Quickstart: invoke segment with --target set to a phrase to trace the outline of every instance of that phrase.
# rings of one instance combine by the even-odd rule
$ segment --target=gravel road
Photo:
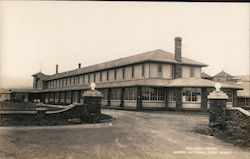
[[[113,116],[117,119],[108,123],[59,126],[45,126],[41,127],[37,126],[19,127],[0,127],[0,159],[11,158],[19,158],[26,159],[33,158],[48,158],[55,159],[59,158],[78,159],[82,158],[87,159],[131,159],[135,158],[156,159],[156,158],[163,159],[181,158],[188,159],[206,159],[211,158],[224,159],[236,159],[234,158],[248,159],[250,155],[250,149],[242,148],[230,144],[211,136],[207,136],[196,133],[194,129],[208,123],[208,115],[196,113],[157,112],[139,112],[103,109],[101,112]]]

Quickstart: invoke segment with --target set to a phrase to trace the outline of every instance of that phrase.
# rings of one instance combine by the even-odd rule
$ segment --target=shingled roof
[[[171,53],[158,49],[156,50],[155,50],[131,56],[122,58],[115,60],[94,65],[69,71],[55,74],[48,77],[47,80],[49,80],[71,76],[86,73],[98,71],[108,69],[115,68],[128,65],[144,62],[149,61],[155,62],[172,63],[179,63],[175,59],[175,57],[173,53]],[[182,58],[182,63],[181,61],[180,64],[185,65],[190,65],[202,67],[209,66],[207,65],[199,62],[183,57]]]

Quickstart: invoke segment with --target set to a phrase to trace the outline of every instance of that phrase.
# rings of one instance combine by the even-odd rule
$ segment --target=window
[[[189,102],[201,102],[201,89],[199,88],[183,88],[183,101],[186,102],[184,101]]]
[[[134,66],[132,66],[132,68],[130,69],[132,69],[131,73],[132,73],[131,77],[134,78]]]
[[[117,70],[115,68],[114,73],[114,80],[118,79],[117,78]]]
[[[109,79],[109,71],[107,71],[107,82]]]
[[[125,79],[125,68],[123,68],[122,71],[122,78]]]
[[[142,73],[142,77],[146,76],[145,75],[145,66],[146,65],[142,64],[142,71],[141,69]]]
[[[158,64],[157,73],[157,77],[162,77],[162,65],[160,64]]]
[[[108,98],[108,89],[101,89],[100,92],[101,92],[103,96],[102,97],[103,100],[107,100]]]
[[[79,83],[79,76],[75,76],[75,84],[78,85]]]
[[[175,66],[173,65],[171,65],[171,78],[174,78],[175,76]]]
[[[94,83],[96,80],[96,73],[94,73]]]
[[[137,98],[137,88],[136,87],[133,87],[129,88],[125,88],[124,91],[124,100],[136,100]]]
[[[111,89],[111,95],[110,99],[113,100],[120,100],[121,98],[121,89],[119,88],[113,88],[115,89]]]
[[[222,91],[226,93],[228,97],[227,102],[233,102],[233,94],[232,90],[226,89],[222,89]]]
[[[82,78],[83,85],[85,82],[85,75],[82,75],[83,79]]]
[[[168,101],[173,102],[177,101],[176,100],[177,92],[178,91],[172,90],[170,91],[169,92],[168,97]]]
[[[102,72],[100,72],[100,83],[102,80]]]
[[[143,100],[152,101],[164,101],[165,99],[165,93],[164,88],[159,88],[147,87],[143,87],[142,90],[142,98]]]
[[[88,74],[88,83],[90,83],[90,74]]]
[[[190,67],[190,77],[195,77],[195,68],[194,67]]]

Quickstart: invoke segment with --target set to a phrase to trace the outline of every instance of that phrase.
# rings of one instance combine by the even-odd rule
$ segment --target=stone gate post
[[[226,106],[226,102],[228,98],[228,97],[225,93],[220,90],[221,86],[218,82],[215,86],[216,90],[212,92],[208,95],[208,99],[210,100],[210,104],[209,119],[209,127],[213,130],[211,131],[215,132],[222,130],[225,130],[226,128],[225,118],[226,114],[226,109],[225,111]]]

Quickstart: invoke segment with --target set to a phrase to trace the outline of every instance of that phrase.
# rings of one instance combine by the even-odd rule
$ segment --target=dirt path
[[[32,158],[49,158],[53,159],[60,158],[91,158],[109,159],[122,158],[126,159],[137,158],[143,158],[147,159],[154,158],[171,158],[198,159],[202,158],[233,159],[237,158],[248,159],[250,155],[250,149],[243,149],[227,143],[213,137],[198,134],[193,131],[195,127],[208,123],[208,115],[200,115],[193,113],[156,112],[135,112],[111,110],[103,110],[103,113],[118,117],[110,123],[87,125],[60,126],[50,127],[0,127],[0,158],[21,158],[25,159]]]

